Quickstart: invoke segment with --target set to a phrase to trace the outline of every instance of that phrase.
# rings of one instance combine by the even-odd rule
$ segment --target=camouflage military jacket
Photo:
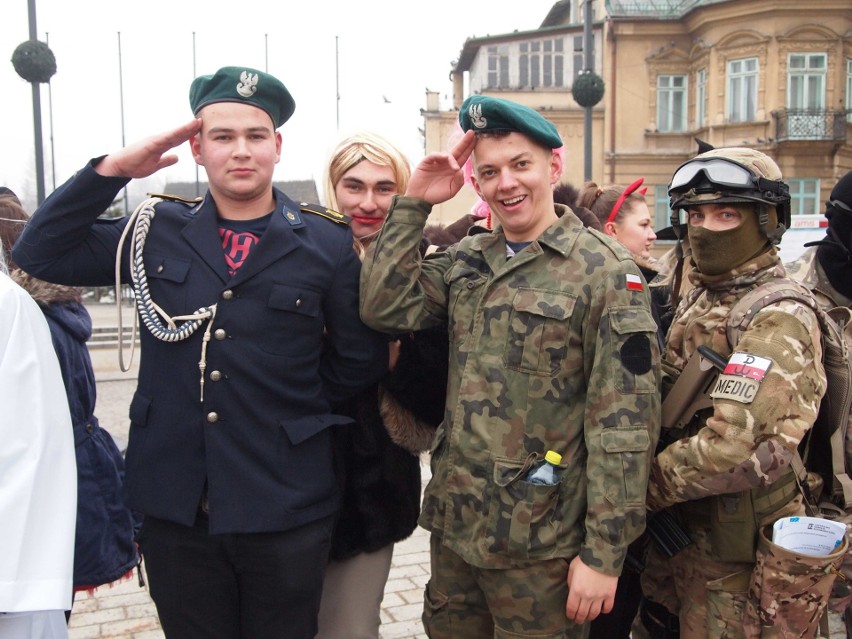
[[[819,323],[811,310],[799,302],[784,299],[757,312],[733,352],[727,342],[726,330],[728,314],[739,298],[753,287],[786,274],[775,249],[760,255],[733,272],[712,278],[693,271],[690,276],[695,288],[680,302],[667,339],[665,360],[681,370],[700,345],[708,346],[728,360],[725,372],[731,383],[715,386],[720,392],[713,391],[713,411],[691,428],[685,437],[668,446],[654,458],[649,488],[649,506],[655,510],[677,503],[769,485],[787,471],[794,449],[815,420],[826,385],[821,359],[822,353]],[[735,388],[750,388],[750,392],[736,393]]]
[[[543,558],[580,556],[588,566],[610,575],[619,575],[627,546],[644,528],[644,497],[649,463],[658,434],[659,412],[658,370],[659,356],[645,283],[627,252],[601,234],[587,230],[567,208],[557,204],[560,219],[517,255],[507,260],[505,238],[500,230],[471,236],[421,262],[417,248],[431,206],[419,199],[398,197],[379,236],[370,249],[362,269],[361,313],[366,324],[390,332],[448,325],[451,355],[445,417],[437,432],[432,451],[432,478],[426,490],[420,524],[442,538],[443,543],[476,567],[508,567]],[[558,486],[533,485],[523,480],[531,466],[551,449],[563,455]]]
[[[841,306],[852,306],[852,301],[834,289],[825,274],[817,258],[817,247],[810,247],[796,260],[785,265],[788,276],[798,281],[811,290],[821,306],[825,309]]]

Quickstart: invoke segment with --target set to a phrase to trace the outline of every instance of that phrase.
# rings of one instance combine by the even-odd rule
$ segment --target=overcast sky
[[[343,135],[365,128],[387,136],[416,162],[422,155],[420,109],[425,107],[425,88],[439,91],[444,106],[452,95],[449,71],[466,38],[537,29],[556,0],[492,0],[480,3],[439,0],[417,3],[401,0],[310,0],[306,2],[246,0],[222,3],[151,0],[136,3],[107,0],[36,0],[38,40],[48,40],[59,68],[50,85],[41,85],[47,194],[69,177],[89,159],[122,146],[122,114],[126,144],[181,124],[191,117],[187,95],[191,78],[227,65],[266,68],[285,83],[298,104],[294,117],[281,128],[285,146],[275,179],[316,179],[320,188],[327,155]],[[26,0],[3,0],[3,27],[0,31],[2,110],[0,121],[0,182],[20,193],[28,204],[36,199],[31,85],[18,76],[10,61],[15,48],[30,37]],[[144,190],[158,190],[166,180],[195,180],[195,164],[185,146],[178,164],[161,172]],[[338,82],[340,95],[338,130],[335,94]],[[55,160],[51,162],[51,111]]]

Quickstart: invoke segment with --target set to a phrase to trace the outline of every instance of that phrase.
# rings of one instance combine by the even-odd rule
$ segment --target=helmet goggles
[[[751,171],[744,166],[734,161],[717,157],[705,159],[693,159],[683,164],[675,171],[668,191],[669,195],[687,190],[690,186],[700,182],[699,178],[702,173],[705,181],[711,185],[739,189],[757,189],[757,179]],[[718,191],[725,189],[714,189]]]
[[[685,208],[689,205],[703,201],[729,202],[746,201],[762,202],[777,207],[789,207],[790,198],[788,185],[780,180],[772,180],[756,175],[743,164],[723,157],[691,159],[683,164],[675,171],[668,189],[671,209]],[[719,197],[712,197],[715,193]]]
[[[780,179],[769,179],[749,169],[747,165],[719,155],[710,157],[697,157],[685,162],[675,171],[668,189],[672,223],[679,222],[679,210],[706,203],[753,203],[758,206],[758,214],[762,228],[770,239],[777,242],[786,228],[789,228],[791,219],[789,186]],[[761,209],[765,204],[776,208],[778,225],[775,229],[765,228],[768,219],[766,211]]]

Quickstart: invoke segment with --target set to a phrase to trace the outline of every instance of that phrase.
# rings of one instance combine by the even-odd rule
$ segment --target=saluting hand
[[[433,153],[426,156],[416,168],[411,178],[405,195],[422,199],[432,204],[437,204],[450,199],[459,191],[464,183],[464,178],[462,167],[470,156],[476,144],[476,138],[474,132],[468,131],[456,145],[447,153]]]
[[[142,178],[147,177],[161,169],[174,164],[178,161],[177,154],[166,154],[172,149],[187,141],[200,131],[202,123],[201,118],[195,118],[189,122],[171,131],[153,136],[123,148],[116,152],[110,154],[95,166],[95,170],[98,174],[109,177]]]

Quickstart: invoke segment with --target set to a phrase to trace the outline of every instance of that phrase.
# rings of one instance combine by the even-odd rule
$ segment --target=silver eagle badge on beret
[[[252,97],[257,90],[258,79],[258,74],[252,74],[247,71],[242,71],[240,78],[241,82],[236,85],[236,89],[239,95],[246,98]]]
[[[472,123],[474,127],[481,129],[487,127],[487,119],[482,115],[481,110],[481,104],[471,104],[468,111]]]

